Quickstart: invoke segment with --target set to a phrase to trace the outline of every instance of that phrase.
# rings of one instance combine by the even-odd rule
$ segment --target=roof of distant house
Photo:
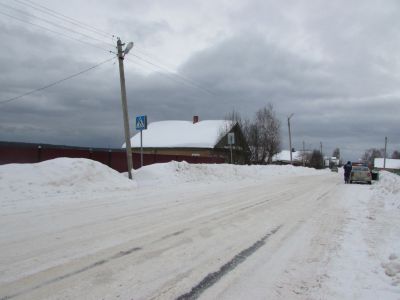
[[[216,145],[223,134],[228,132],[233,126],[233,122],[224,120],[206,120],[195,123],[188,121],[165,121],[153,122],[149,124],[147,129],[142,131],[143,137],[143,147],[158,148],[212,148]],[[131,139],[131,147],[140,147],[140,133],[136,133]],[[125,142],[121,147],[125,149]]]
[[[386,159],[386,162],[385,167],[389,169],[400,169],[400,159]],[[377,168],[383,168],[384,166],[384,158],[375,158],[374,161],[374,167]]]
[[[288,150],[283,150],[277,154],[273,156],[272,161],[290,161],[290,151]],[[292,160],[296,160],[299,161],[302,159],[301,155],[302,155],[301,151],[295,151],[293,152],[292,153]]]

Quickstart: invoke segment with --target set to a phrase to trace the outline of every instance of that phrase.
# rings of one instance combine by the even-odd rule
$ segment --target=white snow
[[[379,182],[371,187],[362,189],[352,185],[346,185],[344,190],[345,196],[342,202],[346,213],[346,226],[332,238],[341,239],[335,250],[335,256],[331,258],[329,265],[330,273],[330,279],[326,284],[328,298],[325,294],[325,298],[338,299],[398,299],[400,292],[400,277],[398,267],[398,259],[400,244],[398,237],[400,236],[400,224],[398,216],[400,212],[400,177],[391,173],[383,171]]]
[[[149,124],[147,129],[142,131],[144,147],[184,147],[207,148],[213,148],[221,137],[221,134],[229,131],[233,125],[231,121],[219,120],[205,120],[194,123],[187,121],[165,121],[153,122]],[[131,138],[131,143],[132,147],[140,147],[140,133],[138,133]],[[125,149],[125,142],[121,147]]]
[[[387,158],[386,160],[385,167],[389,169],[400,169],[400,159],[389,159]],[[375,158],[374,161],[374,167],[377,168],[383,168],[384,166],[384,158]]]
[[[180,184],[189,182],[196,183],[227,183],[237,181],[242,181],[255,182],[285,176],[295,175],[299,176],[314,175],[317,171],[311,168],[296,167],[290,166],[278,166],[274,165],[262,166],[256,165],[252,166],[224,164],[190,164],[186,162],[174,162],[150,165],[133,172],[135,180],[140,186],[154,185],[161,186],[173,184]],[[318,172],[329,172],[327,170]]]
[[[127,189],[133,187],[132,182],[125,178],[118,172],[96,161],[86,159],[59,158],[33,164],[9,164],[0,166],[0,187],[2,198],[0,203],[0,207],[4,213],[4,205],[8,206],[12,209],[16,209],[25,205],[29,207],[35,205],[47,205],[50,200],[59,202],[72,201],[70,198],[65,199],[65,195],[79,196],[100,194],[104,192]]]
[[[257,244],[257,249],[198,295],[203,299],[400,299],[400,176],[383,171],[380,175],[380,181],[369,185],[345,185],[341,174],[299,167],[285,166],[192,165],[184,162],[174,162],[147,166],[133,172],[134,180],[92,160],[60,158],[36,164],[13,164],[0,166],[0,299],[174,299],[188,292],[210,274],[215,274],[246,249]],[[264,241],[259,240],[270,234]]]
[[[277,154],[273,156],[272,161],[290,161],[290,150],[283,150]],[[294,151],[293,153],[292,151],[292,160],[294,160],[301,161],[302,157],[302,152],[298,151]]]

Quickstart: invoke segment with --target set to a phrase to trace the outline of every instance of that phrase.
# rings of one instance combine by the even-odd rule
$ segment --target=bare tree
[[[235,141],[237,145],[241,150],[244,157],[244,163],[250,163],[250,159],[251,153],[249,149],[248,136],[250,120],[242,118],[239,112],[233,110],[225,116],[225,120],[231,121],[231,124],[225,124],[230,126],[220,129],[220,135],[219,139],[226,135],[232,128],[232,126],[239,125],[240,130],[241,134],[235,137]]]
[[[272,104],[269,105],[261,109],[256,112],[256,117],[254,123],[250,123],[248,129],[248,139],[250,147],[252,161],[258,164],[272,163],[272,156],[279,152],[281,139],[280,134],[280,122],[277,118],[274,110]]]
[[[391,158],[394,159],[400,159],[400,151],[396,150],[394,151],[393,152]]]
[[[384,150],[380,150],[375,148],[371,148],[367,150],[366,150],[363,155],[362,158],[363,161],[371,165],[375,164],[374,163],[374,159],[377,158],[382,158],[384,155]]]
[[[332,156],[338,158],[336,159],[340,159],[340,149],[339,148],[335,148],[332,154]]]
[[[318,150],[313,150],[313,152],[309,154],[309,166],[316,169],[322,169],[323,167],[323,157],[320,151]]]

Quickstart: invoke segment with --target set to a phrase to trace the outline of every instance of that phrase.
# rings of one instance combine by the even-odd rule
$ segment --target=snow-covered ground
[[[36,164],[13,164],[0,166],[0,299],[304,299],[400,299],[400,176],[381,171],[380,181],[371,185],[343,185],[341,174],[298,167],[276,166],[193,165],[175,162],[148,166],[134,172],[133,181],[101,164],[90,160],[61,158]]]

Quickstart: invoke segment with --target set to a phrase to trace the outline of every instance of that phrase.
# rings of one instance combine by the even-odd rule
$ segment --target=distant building
[[[326,167],[333,168],[331,167],[336,167],[340,166],[340,159],[335,157],[324,157],[324,166]]]
[[[378,169],[379,170],[383,170],[383,169],[394,172],[400,174],[400,159],[386,159],[385,168],[384,167],[384,158],[375,158],[374,161],[374,168]]]
[[[187,121],[177,121],[177,120],[153,122],[149,124],[147,129],[142,131],[143,147],[143,153],[149,154],[177,155],[207,157],[215,157],[224,158],[225,162],[230,162],[230,147],[228,144],[228,133],[234,133],[235,137],[235,143],[232,147],[233,162],[240,164],[246,163],[249,151],[249,148],[245,141],[242,131],[238,123],[233,123],[232,121],[220,120],[211,120],[199,121],[198,116],[193,116],[193,122]],[[136,153],[140,153],[140,133],[136,133],[131,139],[132,152]],[[125,148],[125,144],[123,144],[122,148]]]
[[[273,164],[275,164],[286,165],[291,163],[290,158],[290,150],[282,150],[282,151],[273,156],[272,160]],[[306,159],[306,152],[303,156],[303,151],[292,151],[292,161],[293,165],[297,165],[298,166],[303,165],[303,159]]]

